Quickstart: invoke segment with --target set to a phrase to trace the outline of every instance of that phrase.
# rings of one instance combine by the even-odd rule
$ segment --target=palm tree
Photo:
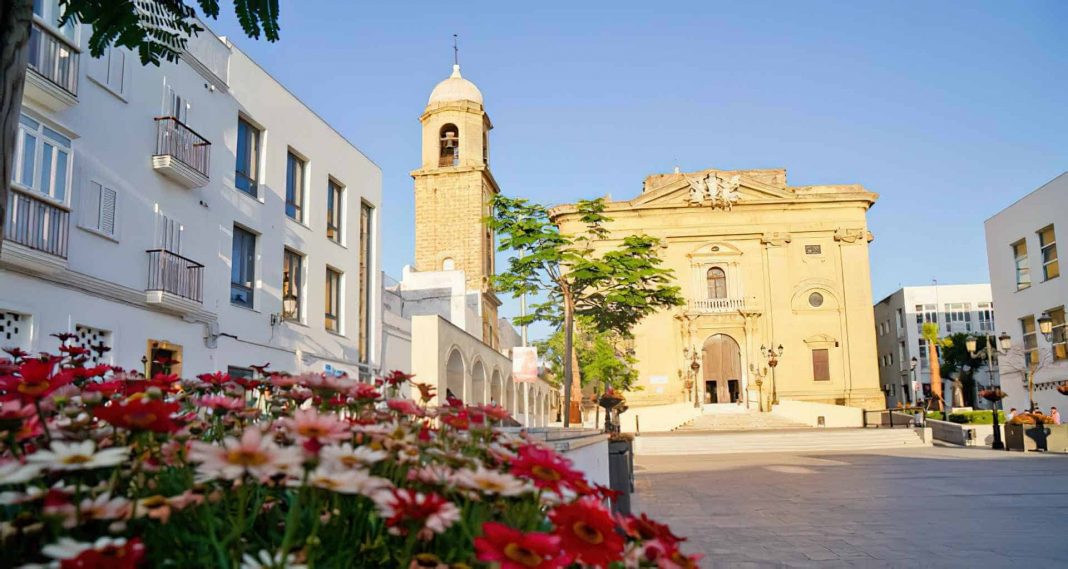
[[[942,381],[940,373],[940,365],[937,347],[939,345],[938,332],[938,324],[931,322],[927,322],[922,325],[921,334],[922,338],[927,342],[930,373],[930,382],[932,394],[936,401],[940,410],[945,411],[943,396]]]

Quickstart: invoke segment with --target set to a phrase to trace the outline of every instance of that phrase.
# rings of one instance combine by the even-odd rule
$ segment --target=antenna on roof
[[[458,54],[458,35],[453,33],[454,44],[453,49],[454,47],[454,65],[459,65]]]

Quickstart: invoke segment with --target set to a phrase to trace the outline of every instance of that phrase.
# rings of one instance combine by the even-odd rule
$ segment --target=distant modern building
[[[1034,403],[1047,412],[1051,406],[1068,407],[1068,399],[1056,391],[1057,386],[1068,382],[1068,344],[1066,340],[1065,306],[1068,302],[1068,282],[1060,273],[1056,236],[1068,233],[1068,171],[1020,199],[985,222],[988,261],[997,319],[1001,328],[1011,336],[1013,348],[1008,356],[1001,358],[1002,385],[1008,396],[1004,407],[1025,408],[1029,406],[1029,383],[1033,384]]]
[[[492,127],[479,88],[462,76],[456,64],[451,75],[435,87],[420,118],[423,127],[421,168],[411,172],[415,188],[415,264],[404,268],[400,282],[387,278],[383,295],[385,359],[389,366],[414,372],[417,382],[435,386],[437,404],[450,395],[471,404],[493,403],[503,406],[524,426],[543,426],[548,423],[553,396],[552,389],[544,380],[518,381],[512,375],[511,348],[517,345],[517,332],[496,313],[500,303],[492,289],[495,249],[493,235],[486,220],[494,197],[500,191],[489,169],[489,131]]]
[[[996,334],[990,284],[964,284],[960,285],[936,285],[903,287],[874,305],[879,376],[881,385],[889,407],[914,404],[930,397],[930,356],[926,342],[921,336],[923,323],[937,323],[940,337],[964,332],[975,336]],[[991,384],[991,375],[986,367],[979,369],[974,376],[976,383],[985,386]],[[911,366],[914,358],[917,365]]]
[[[192,39],[178,62],[141,66],[135,52],[110,47],[100,59],[89,56],[87,25],[57,26],[58,0],[34,1],[35,13],[0,267],[0,347],[19,347],[31,352],[56,350],[58,342],[51,333],[73,333],[77,343],[108,348],[100,363],[191,375],[216,370],[250,374],[249,366],[270,363],[271,370],[332,372],[368,376],[381,365],[378,235],[382,172],[368,157],[230,42],[207,31]]]

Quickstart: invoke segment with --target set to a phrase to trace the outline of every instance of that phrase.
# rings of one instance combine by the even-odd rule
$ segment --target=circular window
[[[824,298],[822,294],[818,292],[813,292],[809,295],[808,300],[810,306],[817,308],[821,306],[824,302]]]

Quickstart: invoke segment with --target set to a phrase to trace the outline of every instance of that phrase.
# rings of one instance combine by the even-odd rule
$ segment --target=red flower
[[[350,395],[357,400],[366,401],[373,401],[379,399],[381,395],[374,386],[363,383],[358,383],[350,391]]]
[[[474,407],[486,417],[495,423],[503,420],[509,417],[510,413],[502,406],[494,404],[487,404]]]
[[[111,366],[105,365],[97,365],[97,366],[85,368],[76,368],[71,371],[74,376],[79,379],[101,377],[111,370]]]
[[[212,374],[200,374],[196,378],[210,386],[221,386],[232,381],[232,379],[228,374],[221,372],[216,372]]]
[[[112,381],[98,382],[90,382],[86,384],[82,388],[84,392],[93,393],[99,393],[105,397],[110,397],[115,394],[124,389],[125,382],[121,380],[110,380]]]
[[[413,378],[415,374],[406,374],[398,370],[393,370],[388,375],[383,378],[385,382],[392,386],[396,386],[406,382]]]
[[[678,549],[677,544],[667,543],[660,540],[651,540],[640,545],[640,559],[656,564],[659,569],[696,569],[700,560],[703,556],[699,554],[686,556]]]
[[[485,522],[482,527],[483,535],[474,539],[474,543],[478,560],[488,562],[498,562],[500,569],[556,569],[567,566],[572,559],[560,551],[560,538],[548,534],[535,532],[523,533],[506,525],[494,522]]]
[[[391,399],[386,402],[389,409],[405,415],[422,416],[423,414],[423,410],[411,400],[405,399]]]
[[[169,374],[157,373],[154,377],[146,382],[149,387],[156,387],[165,392],[175,392],[179,389],[177,384],[180,378],[175,374]],[[133,383],[142,383],[140,382],[130,382]]]
[[[56,370],[57,357],[47,359],[31,359],[24,362],[18,367],[18,375],[11,375],[0,378],[0,391],[5,392],[5,396],[0,398],[8,400],[18,398],[24,402],[31,403],[47,396],[57,389],[72,382],[74,378],[70,373]]]
[[[511,460],[511,474],[529,479],[539,488],[551,490],[559,493],[562,486],[572,488],[583,486],[585,481],[581,473],[572,469],[570,461],[551,450],[531,444],[521,447],[518,451],[516,458]]]
[[[146,549],[139,538],[133,538],[120,545],[110,544],[100,547],[95,547],[84,551],[76,557],[62,560],[60,564],[61,569],[133,569],[142,563]]]
[[[93,412],[94,416],[105,421],[118,428],[136,431],[150,431],[162,433],[171,433],[179,430],[180,426],[172,419],[172,415],[178,412],[180,405],[176,403],[167,403],[157,400],[146,401],[142,398],[121,403],[113,403],[98,407]]]
[[[62,345],[59,347],[59,351],[68,354],[72,357],[84,355],[89,352],[88,348],[72,345]]]
[[[20,360],[25,358],[30,354],[18,347],[9,347],[2,350],[7,353],[16,360]]]
[[[393,532],[400,535],[407,535],[411,522],[415,522],[419,532],[424,534],[428,531],[434,533],[444,533],[451,525],[460,520],[460,510],[450,501],[435,493],[426,493],[405,489],[393,489],[387,494],[383,494],[377,498],[379,512],[386,520],[386,525]]]
[[[651,519],[644,513],[639,516],[627,516],[621,519],[621,524],[626,534],[635,539],[642,541],[658,540],[673,545],[685,540],[673,534],[668,526],[655,521]]]
[[[469,429],[471,421],[467,411],[458,411],[460,412],[444,414],[440,417],[441,422],[446,424],[458,430],[465,430]]]
[[[623,550],[623,537],[615,531],[617,526],[610,513],[593,498],[584,498],[570,504],[559,505],[548,514],[555,527],[554,535],[560,538],[564,549],[577,560],[588,565],[607,567],[610,562],[620,560]]]

